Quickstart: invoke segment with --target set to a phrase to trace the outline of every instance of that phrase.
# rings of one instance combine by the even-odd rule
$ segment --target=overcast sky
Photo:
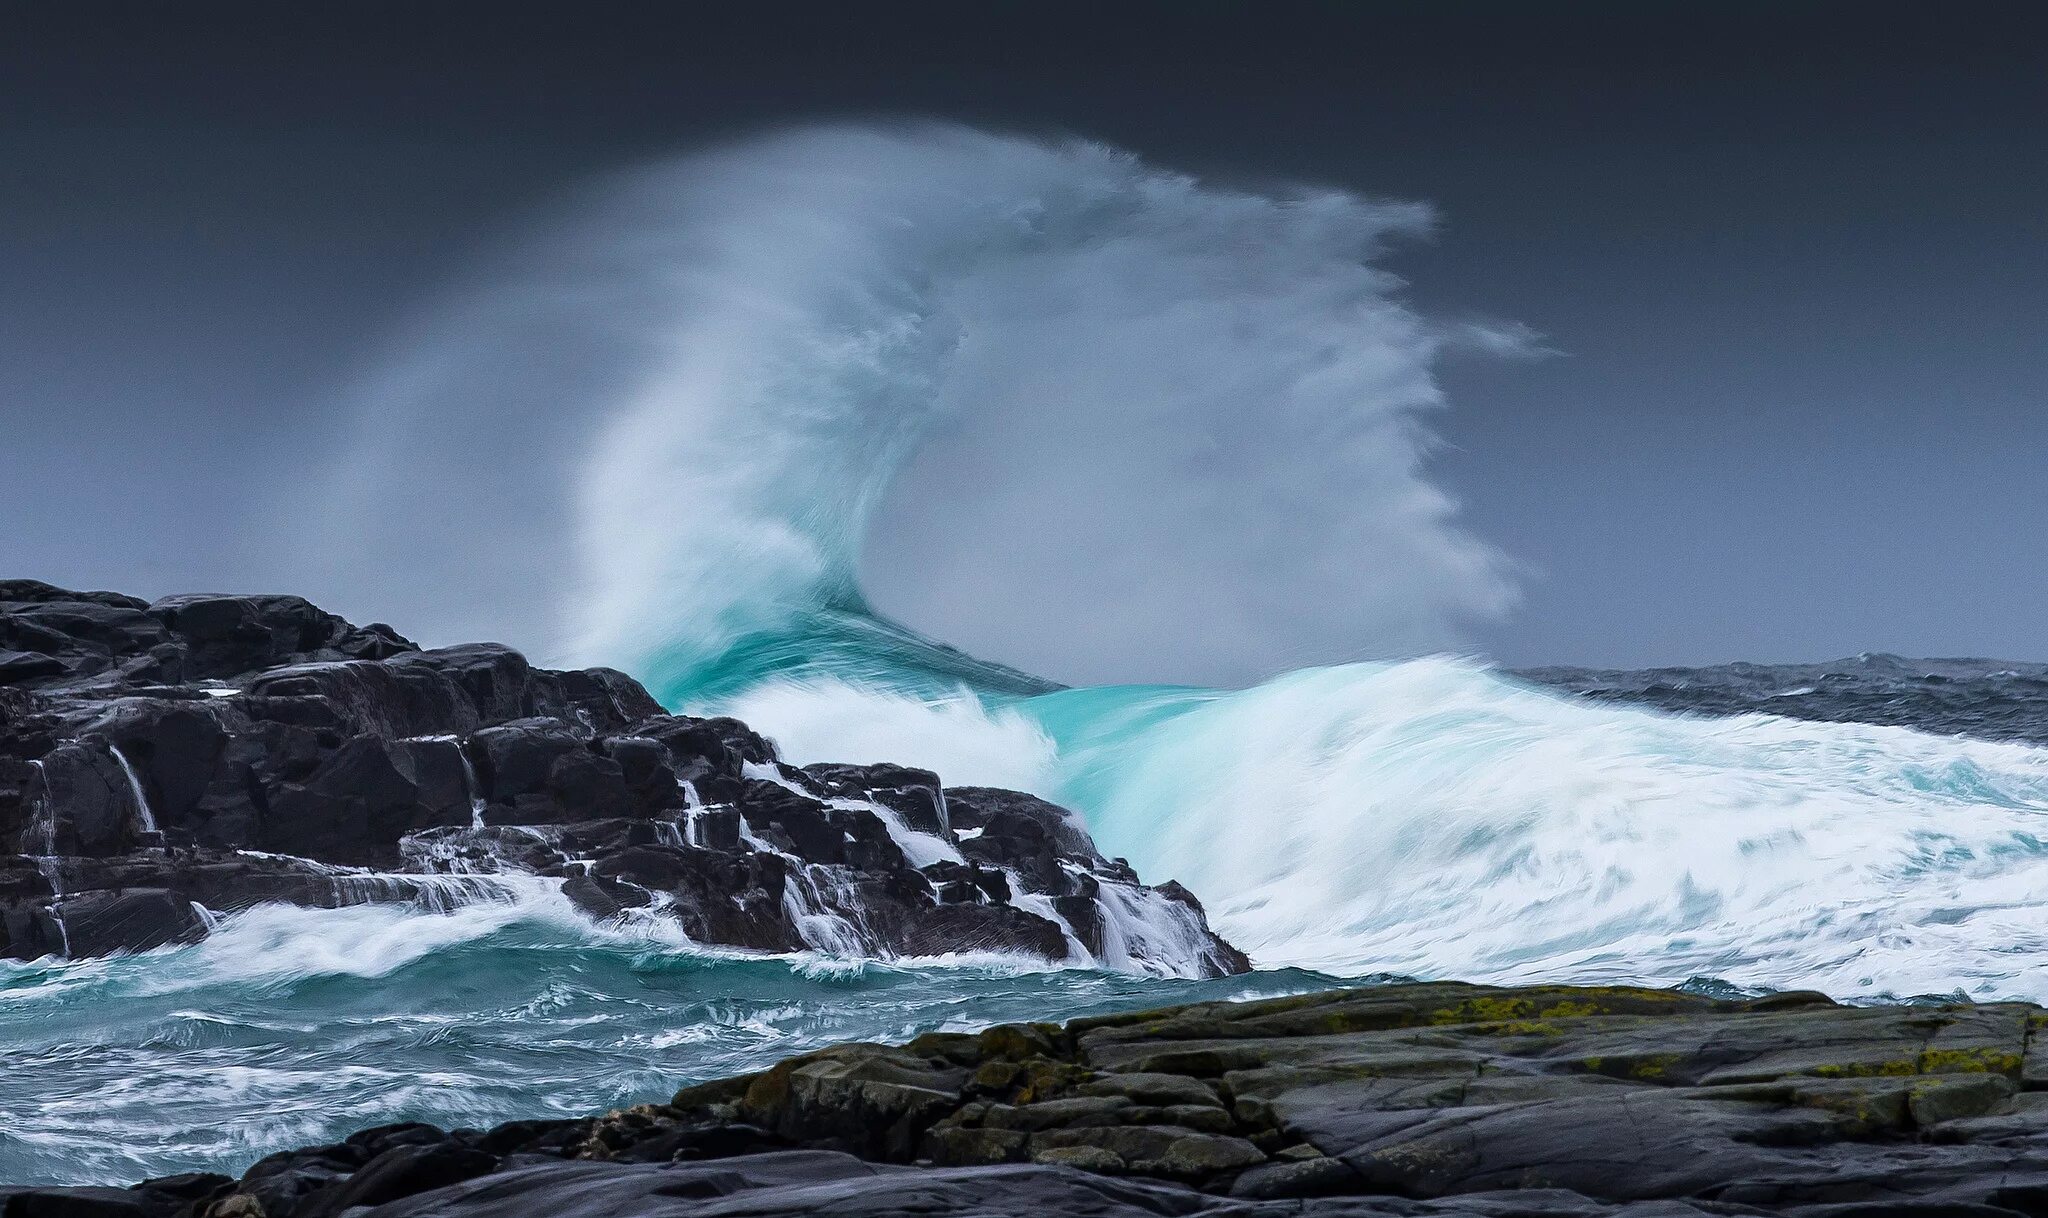
[[[249,558],[278,527],[275,506],[344,430],[330,403],[434,297],[590,177],[781,122],[905,114],[1099,138],[1219,181],[1302,179],[1434,206],[1439,236],[1391,261],[1431,315],[1523,322],[1559,354],[1543,360],[1453,359],[1434,477],[1465,503],[1465,523],[1523,566],[1525,603],[1476,642],[1505,662],[1618,664],[1815,659],[1865,650],[2048,658],[2048,479],[2048,25],[2018,4],[1881,5],[1173,4],[697,5],[355,4],[314,19],[300,6],[0,3],[0,570],[149,594],[250,582]]]

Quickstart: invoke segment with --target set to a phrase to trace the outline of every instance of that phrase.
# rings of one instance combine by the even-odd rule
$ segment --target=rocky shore
[[[1673,991],[1554,987],[1506,989],[1444,983],[1398,985],[918,1037],[904,1046],[847,1045],[804,1055],[757,1074],[689,1087],[668,1101],[590,1119],[516,1122],[485,1131],[405,1125],[366,1130],[339,1144],[270,1155],[239,1178],[187,1175],[120,1189],[0,1190],[6,1218],[100,1215],[139,1218],[389,1218],[804,1215],[1253,1216],[1770,1215],[2008,1218],[2048,1214],[2048,1011],[2022,1004],[1855,1008],[1802,992],[1732,1002]]]
[[[0,1218],[385,1218],[869,1215],[1097,1216],[1728,1216],[1995,1218],[2048,1215],[2048,1014],[2025,1004],[1849,1007],[1803,992],[1739,1001],[1671,991],[1414,983],[921,1036],[904,1045],[844,1044],[598,1118],[517,1121],[486,1130],[396,1124],[261,1159],[239,1178],[193,1173],[122,1188],[0,1188]],[[773,953],[807,949],[882,957],[992,951],[1184,976],[1226,976],[1249,968],[1178,885],[1147,886],[1058,807],[1018,792],[944,786],[931,772],[884,764],[792,766],[745,723],[667,714],[633,679],[612,670],[549,671],[495,644],[424,650],[384,625],[355,626],[296,597],[185,596],[158,601],[0,581],[0,846],[0,957],[90,956],[194,941],[237,911],[270,901],[318,907],[397,901],[434,912],[551,885],[596,920],[660,922],[698,943]]]
[[[551,882],[595,919],[663,919],[700,944],[773,952],[809,949],[886,958],[993,951],[1189,977],[1243,972],[1247,959],[1209,930],[1196,898],[1173,884],[1146,886],[1122,860],[1103,858],[1075,817],[1020,792],[946,786],[931,772],[887,764],[787,766],[765,738],[736,720],[668,715],[634,679],[613,670],[550,671],[492,643],[423,650],[386,625],[356,626],[294,596],[178,596],[155,601],[0,580],[0,846],[18,852],[0,856],[0,957],[93,956],[197,940],[229,913],[268,901],[320,907],[400,901],[435,910],[508,897],[518,883]]]

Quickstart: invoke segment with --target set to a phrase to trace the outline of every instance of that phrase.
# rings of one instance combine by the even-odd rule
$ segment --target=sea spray
[[[408,348],[359,393],[363,443],[341,462],[325,521],[347,585],[451,631],[556,639],[563,651],[627,666],[673,708],[741,713],[798,760],[921,763],[953,782],[1017,786],[1070,805],[1151,880],[1181,879],[1259,962],[1503,979],[1544,976],[1675,982],[1695,972],[1852,994],[1959,988],[1983,996],[2036,994],[2039,976],[1990,944],[2041,944],[2043,752],[1856,727],[1698,721],[1544,694],[1476,664],[1440,659],[1278,671],[1301,658],[1415,653],[1512,603],[1510,566],[1458,524],[1454,503],[1428,479],[1434,362],[1448,343],[1525,348],[1514,327],[1450,328],[1420,315],[1374,260],[1430,224],[1425,208],[1288,185],[1224,189],[1101,146],[916,124],[796,129],[651,167],[596,188],[507,271],[410,333]],[[1134,674],[1233,678],[1240,688],[1055,683]],[[406,589],[380,585],[386,555],[402,545],[428,575]],[[449,509],[422,515],[396,487],[427,487]],[[449,616],[489,611],[490,630]],[[543,561],[505,566],[508,547]]]
[[[1674,984],[1698,975],[1769,988],[1817,987],[1845,997],[1961,991],[1979,998],[2048,998],[2048,982],[2026,963],[2048,947],[2048,750],[1860,724],[1809,723],[1756,714],[1709,719],[1578,700],[1463,660],[1431,660],[1304,670],[1244,691],[1096,686],[1021,700],[991,698],[990,721],[965,730],[1054,742],[1047,767],[1025,785],[1084,812],[1099,846],[1157,879],[1178,878],[1204,900],[1213,923],[1260,964],[1510,982],[1544,979]],[[959,710],[949,707],[893,743],[900,761],[945,753]],[[823,736],[797,739],[826,756],[845,756]],[[823,686],[819,701],[836,707],[855,694]],[[798,706],[799,692],[782,687],[774,702]],[[870,695],[900,716],[898,695]]]
[[[1429,232],[1427,207],[1290,184],[1226,189],[1087,141],[1022,139],[938,123],[794,129],[646,167],[581,193],[563,216],[434,314],[408,325],[387,366],[353,390],[360,440],[337,461],[332,494],[302,504],[323,545],[293,545],[284,568],[320,563],[304,585],[341,607],[368,602],[441,638],[495,637],[625,668],[652,683],[734,691],[773,675],[856,670],[863,682],[941,695],[958,685],[1031,693],[1049,682],[969,653],[977,651],[1059,677],[1244,678],[1309,654],[1394,654],[1447,644],[1514,601],[1508,564],[1457,524],[1455,502],[1427,478],[1435,361],[1446,348],[1527,349],[1518,328],[1433,321],[1404,302],[1401,279],[1376,265],[1389,247]],[[398,547],[413,557],[401,581],[386,560]]]

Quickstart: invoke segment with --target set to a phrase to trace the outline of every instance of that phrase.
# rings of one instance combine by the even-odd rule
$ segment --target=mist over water
[[[1435,358],[1449,343],[1517,350],[1517,329],[1438,325],[1401,303],[1400,280],[1372,264],[1386,246],[1427,234],[1427,208],[1289,186],[1265,194],[1214,188],[1094,143],[1021,139],[937,124],[797,130],[642,169],[597,189],[514,253],[506,273],[461,295],[358,393],[363,445],[338,470],[339,501],[324,503],[333,568],[315,580],[445,637],[503,636],[528,647],[638,668],[657,655],[697,688],[750,640],[816,632],[814,616],[869,607],[976,655],[1063,681],[1162,679],[1239,683],[1317,659],[1410,655],[1458,643],[1464,625],[1503,613],[1515,597],[1503,557],[1458,527],[1452,502],[1425,477]],[[422,587],[387,561],[403,547],[433,555],[442,573]],[[549,601],[545,617],[514,586],[536,579]]]

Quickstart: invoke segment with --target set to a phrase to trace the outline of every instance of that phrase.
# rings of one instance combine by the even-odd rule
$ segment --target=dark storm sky
[[[1547,360],[1451,363],[1437,477],[1465,501],[1467,522],[1528,569],[1526,605],[1479,641],[1505,662],[1629,663],[1815,659],[1863,650],[2048,658],[2048,409],[2048,24],[2022,6],[1453,4],[409,5],[105,5],[8,2],[0,21],[0,569],[57,581],[154,593],[240,582],[273,504],[341,426],[319,406],[406,317],[523,219],[591,175],[769,124],[822,117],[911,114],[1102,138],[1164,164],[1225,178],[1301,178],[1435,205],[1441,237],[1394,260],[1430,312],[1525,322],[1562,354]]]

